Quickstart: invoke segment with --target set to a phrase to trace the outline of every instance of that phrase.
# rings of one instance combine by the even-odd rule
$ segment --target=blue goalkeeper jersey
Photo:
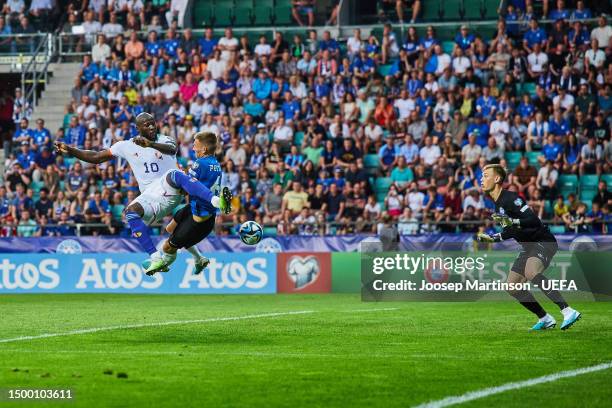
[[[210,189],[214,195],[220,195],[221,186],[221,178],[222,172],[220,164],[214,156],[206,156],[196,160],[189,170],[189,175],[196,179]],[[202,217],[210,215],[216,215],[217,210],[210,202],[204,201],[196,197],[190,197],[190,202],[192,213],[193,215]]]

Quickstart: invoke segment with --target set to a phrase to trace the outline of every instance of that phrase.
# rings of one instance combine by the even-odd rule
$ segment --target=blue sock
[[[170,175],[171,182],[169,182],[173,187],[182,189],[189,195],[200,199],[204,201],[210,202],[214,196],[211,190],[203,184],[195,179],[185,174],[178,170],[174,170]]]
[[[132,236],[136,238],[143,249],[150,255],[156,252],[156,248],[150,236],[149,231],[149,227],[144,223],[142,219],[137,213],[130,211],[126,212],[126,218],[132,232]]]

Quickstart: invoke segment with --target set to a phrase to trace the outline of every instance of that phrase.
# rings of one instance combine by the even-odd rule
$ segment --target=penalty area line
[[[131,324],[81,329],[71,331],[55,333],[49,333],[37,335],[0,339],[0,343],[9,343],[32,340],[66,336],[78,335],[102,332],[116,330],[135,329],[149,327],[158,327],[176,325],[208,323],[230,321],[256,319],[315,313],[311,310],[304,310],[302,311],[277,312],[240,316],[208,318],[209,319],[186,320],[170,321],[151,323],[147,323]]]
[[[506,383],[500,386],[492,387],[466,393],[462,395],[448,397],[436,401],[432,401],[415,406],[414,408],[442,408],[467,402],[512,390],[522,389],[540,384],[552,382],[565,378],[575,377],[581,375],[604,370],[612,368],[612,361],[597,365],[571,370],[563,371],[523,381]]]

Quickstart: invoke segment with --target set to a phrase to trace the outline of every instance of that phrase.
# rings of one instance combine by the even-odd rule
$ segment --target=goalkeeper
[[[514,239],[522,246],[522,250],[514,263],[508,276],[508,283],[523,283],[528,280],[539,287],[545,295],[559,307],[563,316],[562,330],[566,330],[581,318],[581,313],[571,308],[557,290],[544,290],[551,287],[545,283],[549,280],[543,275],[543,271],[549,266],[551,260],[558,248],[557,242],[554,236],[547,227],[517,193],[502,189],[502,185],[506,176],[506,171],[501,165],[492,164],[484,167],[481,184],[483,191],[491,197],[495,203],[496,213],[492,216],[493,220],[503,228],[502,232],[494,234],[478,233],[478,240],[482,242],[498,242],[509,239]],[[508,292],[521,303],[524,307],[538,316],[539,320],[531,330],[542,330],[555,328],[556,322],[554,317],[548,314],[528,290],[517,290]]]

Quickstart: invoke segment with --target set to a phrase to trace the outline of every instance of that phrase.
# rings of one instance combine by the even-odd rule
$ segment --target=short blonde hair
[[[196,139],[206,147],[209,154],[214,154],[217,148],[218,141],[217,137],[214,133],[210,132],[199,132],[194,135],[195,140]]]

